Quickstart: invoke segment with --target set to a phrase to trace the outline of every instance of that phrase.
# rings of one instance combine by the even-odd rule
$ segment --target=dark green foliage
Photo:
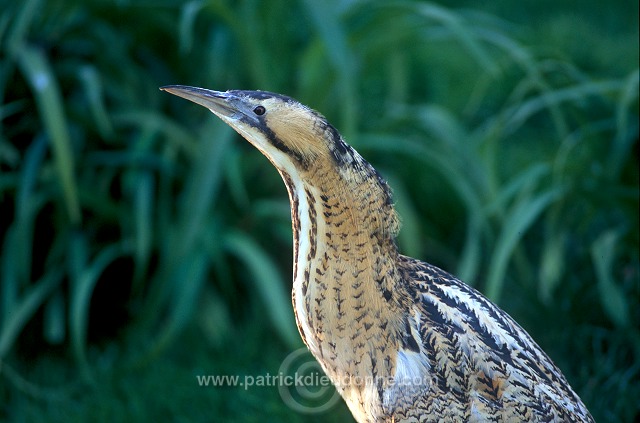
[[[0,331],[0,421],[212,421],[309,421],[283,403],[276,387],[199,388],[195,375],[276,373],[286,355],[300,346],[290,302],[291,248],[290,220],[285,188],[270,163],[204,109],[158,91],[163,84],[184,84],[219,89],[262,89],[289,94],[323,113],[391,183],[404,224],[399,241],[403,252],[440,265],[482,290],[515,317],[557,362],[599,422],[635,421],[640,393],[640,285],[638,207],[638,2],[493,2],[480,12],[476,3],[458,0],[453,8],[418,1],[206,1],[178,2],[2,0],[0,6]],[[349,415],[343,403],[311,419],[343,422]]]

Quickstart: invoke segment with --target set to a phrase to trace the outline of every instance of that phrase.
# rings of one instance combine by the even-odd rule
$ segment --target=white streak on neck
[[[291,175],[294,186],[293,188],[298,200],[298,210],[292,210],[292,214],[297,212],[300,225],[298,236],[298,250],[293,253],[298,255],[293,260],[297,260],[296,273],[294,276],[293,286],[295,302],[294,307],[295,307],[300,326],[303,331],[303,335],[310,349],[314,353],[318,351],[318,347],[315,340],[315,334],[309,324],[309,317],[306,310],[305,303],[305,296],[302,291],[305,271],[309,264],[307,257],[311,247],[310,242],[310,237],[306,235],[311,231],[310,210],[311,205],[308,203],[307,196],[303,182],[298,178],[296,173],[292,173]],[[307,281],[307,295],[309,295],[309,290],[314,289],[311,285],[311,281]]]

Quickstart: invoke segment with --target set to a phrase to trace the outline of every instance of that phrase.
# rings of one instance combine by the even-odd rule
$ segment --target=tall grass
[[[593,43],[592,61],[612,63],[608,68],[581,69],[568,50],[554,51],[554,39],[529,37],[519,26],[486,13],[414,1],[270,1],[166,1],[147,4],[101,0],[89,2],[29,0],[3,3],[0,16],[0,203],[2,207],[0,293],[0,418],[26,420],[165,418],[203,420],[220,411],[239,421],[242,409],[260,413],[259,403],[268,405],[270,415],[303,420],[278,400],[276,391],[205,391],[182,387],[190,395],[174,395],[183,373],[244,371],[239,362],[257,372],[278,363],[287,352],[300,345],[290,304],[291,246],[290,220],[284,187],[269,163],[205,110],[158,92],[158,86],[178,83],[222,89],[263,89],[287,93],[320,111],[390,180],[404,224],[399,240],[402,251],[438,264],[482,290],[520,321],[561,366],[598,421],[632,421],[638,414],[640,288],[638,250],[638,67],[637,27],[616,28],[618,52],[608,48],[607,28],[585,26],[584,43]],[[342,408],[317,419],[341,421],[349,414]],[[153,401],[157,391],[168,398],[161,406]],[[635,61],[615,61],[615,54],[637,57]],[[121,390],[139,402],[128,407]]]

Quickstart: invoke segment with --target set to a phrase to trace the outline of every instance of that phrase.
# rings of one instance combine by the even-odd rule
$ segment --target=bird
[[[401,223],[394,207],[391,188],[379,172],[345,141],[338,131],[323,115],[287,96],[266,91],[232,90],[223,92],[181,85],[168,85],[159,89],[206,107],[256,148],[275,166],[286,186],[290,200],[294,250],[292,300],[296,323],[302,339],[344,400],[357,422],[594,422],[593,417],[560,370],[522,327],[505,312],[475,289],[440,268],[400,253],[396,240]]]

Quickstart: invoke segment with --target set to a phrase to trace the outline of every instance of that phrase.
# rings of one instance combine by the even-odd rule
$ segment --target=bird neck
[[[316,166],[299,174],[290,174],[281,170],[291,200],[294,243],[294,271],[293,304],[299,329],[304,341],[314,354],[347,357],[354,352],[347,342],[338,342],[345,350],[343,354],[336,351],[336,340],[344,335],[343,330],[348,327],[350,331],[362,324],[368,330],[374,324],[384,327],[387,321],[396,320],[390,314],[398,300],[397,283],[399,279],[396,266],[398,253],[395,241],[399,226],[387,184],[367,162],[358,157],[358,163],[348,163],[342,166]],[[342,363],[338,368],[349,368],[349,363]]]

